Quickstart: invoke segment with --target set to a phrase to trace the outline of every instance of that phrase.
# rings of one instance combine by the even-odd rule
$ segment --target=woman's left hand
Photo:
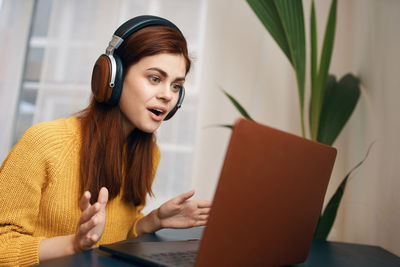
[[[180,195],[168,201],[162,205],[157,209],[157,217],[159,221],[161,228],[187,228],[197,226],[202,226],[206,224],[210,210],[211,206],[211,201],[199,200],[188,200],[195,194],[194,189],[188,192]]]

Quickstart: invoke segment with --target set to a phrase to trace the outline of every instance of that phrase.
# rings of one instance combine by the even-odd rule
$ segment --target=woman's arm
[[[16,266],[17,265],[30,265],[38,263],[38,250],[40,242],[44,237],[33,236],[38,218],[43,188],[46,184],[48,160],[48,151],[44,149],[49,142],[43,135],[44,130],[37,126],[33,126],[27,130],[18,142],[11,150],[0,168],[0,265]]]
[[[152,211],[146,216],[139,220],[136,226],[136,233],[139,235],[154,232],[162,228],[189,228],[195,226],[201,226],[206,224],[211,205],[211,201],[188,200],[195,194],[194,190],[180,195],[166,202],[157,209]]]
[[[40,242],[39,249],[39,261],[41,261],[59,257],[64,256],[72,255],[76,252],[74,248],[74,243],[75,235],[67,235],[65,236],[59,236],[51,238],[44,239]]]
[[[89,191],[85,191],[80,201],[80,207],[82,214],[77,225],[76,233],[72,235],[60,236],[41,240],[39,247],[39,261],[46,260],[63,256],[71,255],[75,253],[87,250],[93,247],[98,241],[102,235],[105,225],[106,214],[105,210],[108,199],[108,190],[104,187],[99,191],[98,201],[91,206],[90,201],[91,195]]]
[[[40,214],[40,204],[57,205],[53,202],[43,202],[43,192],[46,192],[46,187],[52,180],[52,171],[57,162],[55,159],[59,157],[59,151],[63,146],[64,139],[58,135],[60,130],[52,124],[42,123],[29,128],[10,152],[0,168],[0,266],[5,265],[9,266],[28,265],[38,264],[39,260],[48,259],[70,254],[90,248],[98,241],[104,230],[105,214],[105,208],[108,198],[108,193],[106,189],[102,189],[99,194],[98,203],[90,205],[90,195],[87,191],[81,199],[80,206],[82,213],[76,228],[76,234],[67,236],[61,236],[50,238],[35,235]],[[64,221],[54,222],[62,225]],[[55,196],[56,199],[64,196]]]

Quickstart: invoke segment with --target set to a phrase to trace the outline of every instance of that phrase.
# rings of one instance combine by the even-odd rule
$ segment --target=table
[[[335,267],[359,266],[368,267],[379,267],[383,266],[388,267],[400,266],[400,258],[393,254],[377,246],[363,245],[338,242],[320,241],[314,240],[312,244],[311,249],[306,262],[292,266],[299,267],[310,267],[314,266]],[[42,262],[39,266],[91,266],[95,267],[108,266],[118,267],[127,266],[140,266],[113,256],[96,248],[88,251],[65,257]],[[183,240],[200,238],[204,227],[196,227],[188,229],[164,229],[152,234],[147,234],[134,239],[127,240],[124,242],[149,242]]]

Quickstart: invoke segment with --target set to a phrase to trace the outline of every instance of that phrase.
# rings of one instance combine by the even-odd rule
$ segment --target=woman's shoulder
[[[51,121],[42,122],[35,124],[28,128],[25,134],[49,136],[53,136],[55,135],[59,136],[66,135],[72,135],[79,134],[79,123],[78,118],[74,117],[64,118],[58,119]]]
[[[65,119],[60,119],[52,121],[39,123],[29,127],[18,141],[12,148],[3,164],[4,165],[6,161],[21,162],[29,163],[27,162],[39,162],[57,160],[60,156],[62,154],[68,153],[68,151],[76,151],[80,143],[79,126],[79,122],[77,118],[69,118]]]
[[[38,123],[29,127],[23,135],[20,140],[22,142],[32,142],[36,144],[47,144],[51,143],[54,144],[58,143],[62,143],[69,139],[75,139],[80,136],[80,130],[78,118],[74,117],[64,118],[51,121],[44,122]]]

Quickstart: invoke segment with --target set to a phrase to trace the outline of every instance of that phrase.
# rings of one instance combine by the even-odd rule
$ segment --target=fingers
[[[80,236],[84,236],[92,229],[97,225],[99,221],[96,216],[94,216],[92,217],[84,223],[80,224],[78,227],[78,235]]]
[[[198,222],[197,220],[193,226],[205,226],[207,224],[207,220],[201,221],[199,220]]]
[[[183,203],[194,195],[195,191],[193,190],[192,189],[191,191],[184,193],[176,197],[177,199],[177,204],[181,204]]]
[[[108,190],[104,187],[103,186],[100,190],[98,198],[98,202],[92,205],[90,205],[90,199],[91,195],[89,191],[84,192],[84,193],[80,202],[80,205],[82,212],[79,222],[79,224],[81,224],[85,223],[89,220],[98,212],[102,209],[105,209],[105,207],[108,201]]]
[[[98,197],[98,198],[97,202],[100,203],[100,204],[105,206],[107,204],[108,200],[108,191],[106,187],[102,187],[100,190]]]
[[[82,211],[86,210],[89,206],[90,208],[90,201],[91,195],[89,191],[85,191],[82,196],[80,200],[79,206],[80,206],[81,211]]]
[[[209,208],[203,208],[199,210],[199,214],[202,215],[208,215],[209,214],[211,209]]]
[[[82,224],[86,222],[92,218],[96,213],[100,211],[100,207],[101,208],[99,203],[96,203],[94,204],[82,212],[79,222],[79,224]]]
[[[80,240],[82,240],[86,244],[92,242],[96,243],[100,237],[104,229],[105,219],[105,214],[100,211],[100,203],[96,203],[88,209],[82,213],[80,220],[77,226],[77,231],[76,233]]]
[[[74,246],[76,251],[80,251],[89,249],[93,247],[98,241],[101,237],[104,230],[106,213],[105,208],[108,201],[109,196],[108,191],[105,187],[102,187],[99,192],[97,202],[92,205],[90,203],[91,194],[87,191],[83,194],[79,204],[82,213],[78,223],[74,240]]]
[[[212,206],[212,202],[210,201],[204,200],[200,200],[196,202],[198,203],[197,204],[198,208],[210,208]]]
[[[77,244],[75,250],[78,252],[84,251],[90,249],[98,242],[99,238],[100,237],[96,234],[91,235],[87,234],[76,239],[75,241]]]
[[[197,218],[198,221],[207,221],[207,220],[209,216],[206,214],[201,214],[203,215],[199,215]]]
[[[194,226],[202,226],[206,225],[207,222],[209,217],[208,212],[204,214],[200,213],[197,217],[193,225]]]
[[[98,217],[98,213],[97,213],[91,217],[86,221],[82,223],[78,223],[77,230],[75,235],[75,239],[77,250],[78,251],[83,251],[92,248],[98,241],[101,235],[97,234],[96,228],[102,223],[100,217]],[[87,210],[93,210],[92,208],[96,206],[98,210],[100,206],[101,205],[97,203]],[[81,221],[82,221],[86,219],[82,219],[83,215],[80,220]]]

